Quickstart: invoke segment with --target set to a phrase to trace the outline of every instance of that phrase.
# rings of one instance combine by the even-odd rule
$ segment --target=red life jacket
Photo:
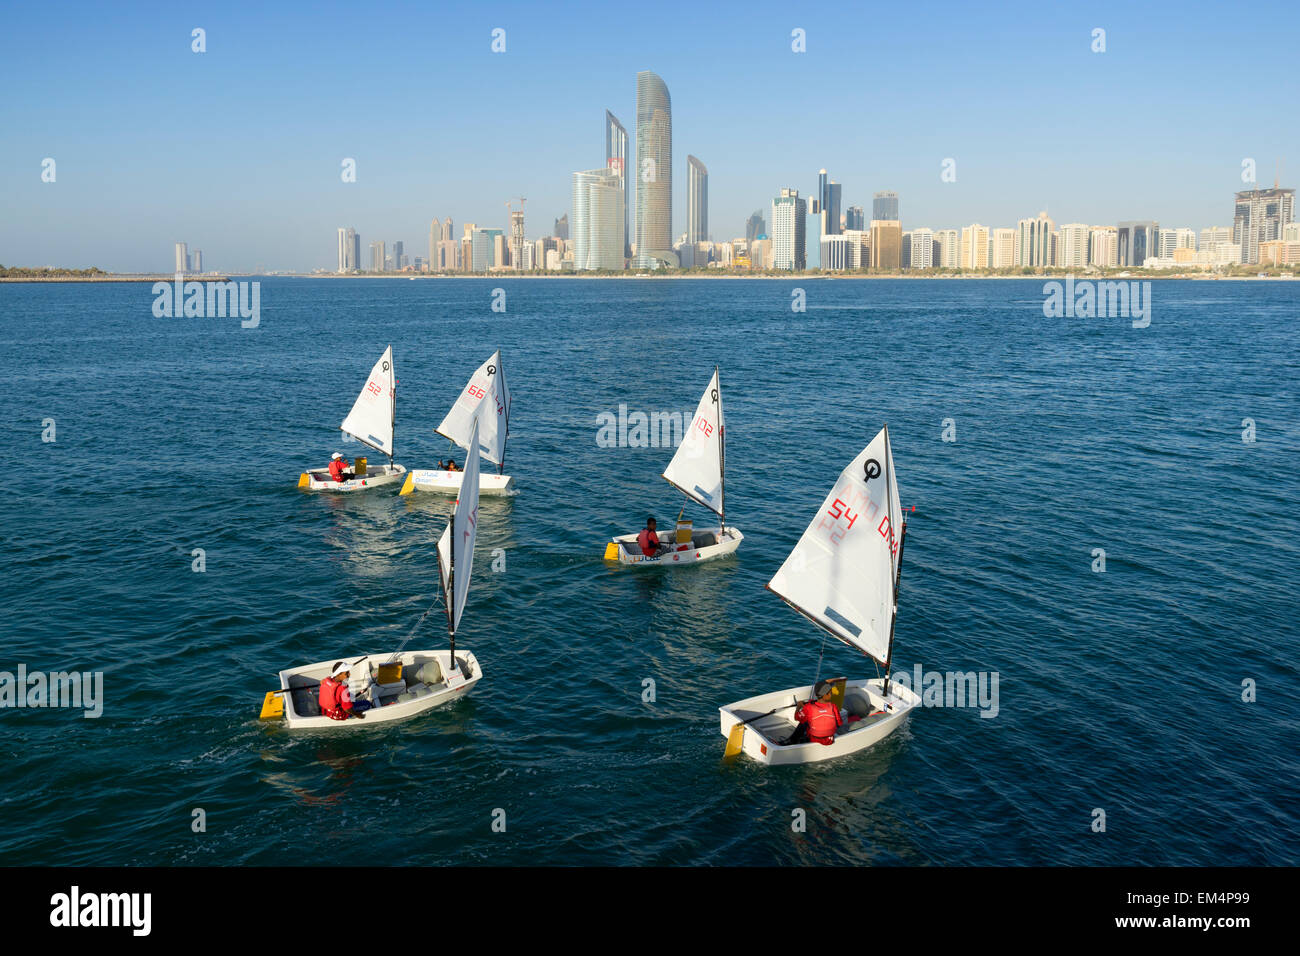
[[[323,715],[335,720],[345,720],[349,717],[347,712],[350,708],[350,700],[347,707],[343,705],[342,696],[347,687],[345,683],[336,681],[330,676],[320,682],[319,704]]]
[[[831,702],[812,701],[803,705],[796,714],[796,719],[801,723],[806,722],[809,726],[809,740],[826,745],[832,744],[836,732],[843,723],[838,708]]]
[[[329,466],[329,472],[332,478],[337,482],[343,482],[349,480],[343,476],[343,468],[347,467],[345,459],[333,459]]]
[[[654,556],[657,552],[659,541],[657,534],[646,528],[641,531],[638,536],[638,543],[644,556]]]

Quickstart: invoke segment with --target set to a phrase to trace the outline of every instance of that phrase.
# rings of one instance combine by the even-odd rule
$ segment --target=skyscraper
[[[347,262],[348,271],[353,272],[359,272],[362,268],[361,245],[360,237],[354,228],[349,227],[347,234],[350,253]]]
[[[471,242],[471,271],[478,273],[487,273],[492,267],[501,265],[500,251],[504,250],[503,235],[502,229],[480,228],[475,228],[472,233]]]
[[[901,267],[901,224],[896,220],[873,220],[870,225],[871,265],[875,270],[898,271]]]
[[[623,249],[625,200],[624,193],[625,179],[609,167],[602,169],[574,172],[573,177],[573,211],[572,226],[574,271],[603,270],[622,270],[625,264]]]
[[[385,244],[382,240],[371,241],[370,248],[370,272],[381,272],[385,271],[386,254],[385,249]]]
[[[1016,230],[1011,228],[995,228],[991,230],[990,241],[990,268],[999,269],[1012,268],[1015,263],[1015,244]]]
[[[344,227],[339,227],[337,231],[338,246],[337,251],[337,273],[343,273],[347,271],[347,263],[348,251],[347,238],[348,230]]]
[[[806,233],[806,201],[800,198],[797,190],[783,187],[780,196],[772,200],[771,227],[771,241],[773,269],[801,271],[806,267],[805,245]]]
[[[392,248],[392,257],[393,271],[400,271],[402,267],[402,259],[404,254],[403,241],[394,241]]]
[[[819,190],[815,201],[819,207],[822,235],[842,235],[841,218],[841,205],[842,187],[840,183],[828,179],[826,168],[819,170]]]
[[[1156,256],[1157,249],[1158,223],[1153,221],[1126,221],[1117,224],[1117,264],[1121,267],[1142,267],[1146,259]]]
[[[662,79],[652,72],[643,71],[637,74],[636,180],[635,223],[636,267],[641,268],[656,268],[661,265],[676,266],[676,257],[672,251],[671,217],[672,213],[672,137],[671,104],[668,91]]]
[[[691,244],[708,241],[708,171],[702,162],[692,155],[687,156],[687,224],[686,241]]]
[[[861,231],[865,229],[866,223],[864,211],[861,206],[848,206],[844,214],[845,222],[844,227],[846,231],[848,230]]]
[[[1082,269],[1090,264],[1090,250],[1089,227],[1082,223],[1060,225],[1060,247],[1054,264],[1058,267],[1073,269]]]
[[[873,194],[873,220],[899,220],[899,205],[898,194],[893,191],[880,191]]]
[[[750,243],[755,239],[760,236],[766,235],[766,224],[762,215],[761,210],[757,210],[746,220],[746,244]]]
[[[1273,188],[1242,191],[1235,194],[1233,233],[1233,242],[1241,246],[1241,262],[1251,264],[1259,262],[1259,243],[1281,239],[1283,227],[1295,220],[1295,189],[1280,189],[1275,183]]]
[[[554,233],[555,237],[567,241],[570,237],[569,221],[568,214],[566,213],[559,218],[555,220],[554,229]]]
[[[627,170],[628,137],[626,130],[614,115],[607,109],[605,129],[606,167],[617,174],[623,181],[625,207],[624,214],[624,257],[630,257],[630,217],[627,203],[631,200],[628,191]]]
[[[187,245],[184,241],[175,243],[175,272],[184,273],[189,271],[189,259]]]
[[[435,271],[437,267],[438,257],[438,243],[442,241],[443,236],[442,223],[435,217],[431,222],[429,233],[429,239],[428,270]]]
[[[1055,230],[1055,224],[1043,210],[1033,219],[1023,219],[1018,222],[1015,244],[1015,262],[1016,266],[1038,268],[1049,267],[1053,264],[1052,251],[1052,234]]]
[[[989,265],[989,229],[979,224],[973,224],[961,230],[960,247],[960,267],[964,269],[987,269]],[[896,209],[896,198],[894,201]]]
[[[194,273],[202,273],[203,269],[202,264],[202,251],[196,249],[191,254],[191,268]]]
[[[934,232],[928,228],[916,228],[909,233],[911,244],[909,263],[909,267],[915,269],[931,268],[934,264]]]

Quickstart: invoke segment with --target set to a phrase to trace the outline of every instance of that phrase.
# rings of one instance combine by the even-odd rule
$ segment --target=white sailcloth
[[[443,594],[448,610],[449,624],[453,635],[458,628],[467,599],[471,576],[477,527],[479,496],[479,456],[469,455],[467,460],[454,514],[438,543],[438,557]],[[471,426],[471,439],[477,438],[477,420]]]
[[[679,447],[663,474],[666,479],[693,500],[720,515],[724,515],[724,420],[718,369],[715,373],[700,400],[694,417]]]
[[[467,451],[471,450],[470,433],[475,413],[484,405],[484,413],[480,420],[479,446],[480,454],[496,465],[503,464],[508,433],[510,398],[499,350],[477,369],[451,409],[436,430]]]
[[[872,442],[845,468],[791,554],[767,586],[784,600],[835,636],[885,664],[887,657],[895,603],[901,529],[901,512],[887,428],[882,428]]]
[[[393,452],[393,425],[395,406],[395,378],[391,344],[376,363],[366,383],[348,415],[342,423],[341,429],[365,444],[391,457]]]

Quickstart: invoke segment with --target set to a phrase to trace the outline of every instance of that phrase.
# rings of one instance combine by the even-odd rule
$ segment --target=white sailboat
[[[728,740],[726,756],[741,752],[764,764],[800,764],[821,761],[860,751],[892,733],[920,700],[910,687],[889,681],[906,522],[900,507],[887,425],[842,473],[798,543],[767,586],[821,630],[885,666],[884,678],[834,680],[836,705],[848,710],[850,718],[828,745],[820,742],[785,743],[795,731],[795,710],[812,697],[813,684],[747,698],[720,708],[720,730]]]
[[[479,493],[487,495],[510,494],[514,487],[513,478],[504,474],[504,460],[507,441],[511,400],[499,349],[477,369],[438,428],[438,432],[466,451],[466,467],[459,471],[436,469],[413,469],[409,473],[399,494],[405,495],[417,490],[458,494],[468,470],[469,460],[482,456],[499,468],[496,474],[479,472]],[[483,409],[477,446],[469,440],[472,424],[480,409]]]
[[[468,651],[456,651],[455,640],[469,592],[478,517],[478,482],[471,479],[457,501],[455,511],[437,544],[441,599],[446,607],[450,647],[446,650],[403,651],[404,647],[432,609],[431,605],[396,652],[370,655],[358,659],[344,658],[353,670],[349,685],[368,688],[375,705],[359,719],[336,720],[322,714],[319,702],[320,682],[332,672],[336,658],[279,672],[280,688],[265,695],[261,717],[265,719],[283,718],[290,729],[311,729],[368,727],[408,718],[468,694],[482,676],[476,657]],[[478,469],[477,456],[471,456],[465,475],[475,479]]]
[[[604,559],[625,564],[652,566],[683,566],[730,554],[738,548],[744,536],[738,529],[725,524],[725,426],[719,372],[715,366],[715,372],[699,403],[691,425],[662,476],[689,499],[719,515],[718,528],[695,530],[692,521],[679,519],[671,541],[667,530],[661,534],[658,553],[645,556],[638,540],[640,532],[616,536],[606,544]]]
[[[343,432],[388,457],[388,464],[370,465],[365,457],[357,457],[346,481],[336,482],[326,468],[307,470],[300,474],[298,488],[314,491],[349,492],[394,483],[406,473],[405,467],[393,462],[396,381],[391,344],[375,364],[351,410],[340,426]]]

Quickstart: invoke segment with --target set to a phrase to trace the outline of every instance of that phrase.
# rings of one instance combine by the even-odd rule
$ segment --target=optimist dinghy
[[[890,674],[901,564],[906,525],[899,502],[887,425],[844,470],[793,551],[766,586],[825,632],[886,667],[884,678],[833,680],[835,706],[849,710],[850,718],[828,745],[817,741],[786,743],[796,729],[795,710],[813,697],[811,684],[747,698],[720,708],[720,731],[727,741],[725,757],[741,752],[765,765],[802,764],[827,760],[861,751],[892,733],[921,700],[909,687],[891,682]]]
[[[447,611],[450,649],[402,651],[433,608],[428,608],[399,648],[390,654],[343,659],[351,666],[350,686],[354,699],[369,698],[373,705],[362,717],[339,720],[323,715],[319,705],[320,682],[332,672],[336,658],[279,672],[280,689],[266,694],[261,715],[263,719],[283,718],[290,729],[306,729],[371,727],[413,716],[468,694],[481,678],[481,670],[474,654],[455,647],[455,637],[468,597],[476,535],[478,502],[477,481],[472,480],[457,501],[455,511],[437,545],[441,597]],[[466,475],[476,478],[478,456],[472,456]]]
[[[616,536],[605,546],[604,559],[625,564],[649,566],[679,566],[697,563],[729,554],[737,549],[744,537],[739,529],[725,525],[725,426],[718,368],[701,398],[691,425],[662,476],[690,500],[719,515],[718,528],[695,530],[691,520],[681,520],[680,513],[672,542],[662,539],[658,553],[650,556],[644,555],[638,541],[639,532]]]
[[[430,491],[455,495],[459,493],[471,458],[477,459],[480,455],[499,468],[497,474],[479,472],[479,493],[485,495],[504,495],[512,492],[514,485],[512,477],[504,475],[504,459],[507,440],[511,399],[499,350],[478,368],[436,431],[466,451],[466,469],[459,471],[436,469],[414,469],[409,472],[399,494],[406,495],[416,490]],[[476,454],[470,440],[472,421],[481,408],[483,413],[479,422],[480,440]]]
[[[406,467],[393,463],[393,450],[396,382],[391,344],[377,362],[351,410],[340,426],[342,431],[388,457],[388,463],[374,466],[368,464],[365,457],[357,457],[350,479],[342,482],[334,481],[327,468],[304,471],[300,476],[297,487],[310,491],[349,492],[395,483],[406,473]]]

